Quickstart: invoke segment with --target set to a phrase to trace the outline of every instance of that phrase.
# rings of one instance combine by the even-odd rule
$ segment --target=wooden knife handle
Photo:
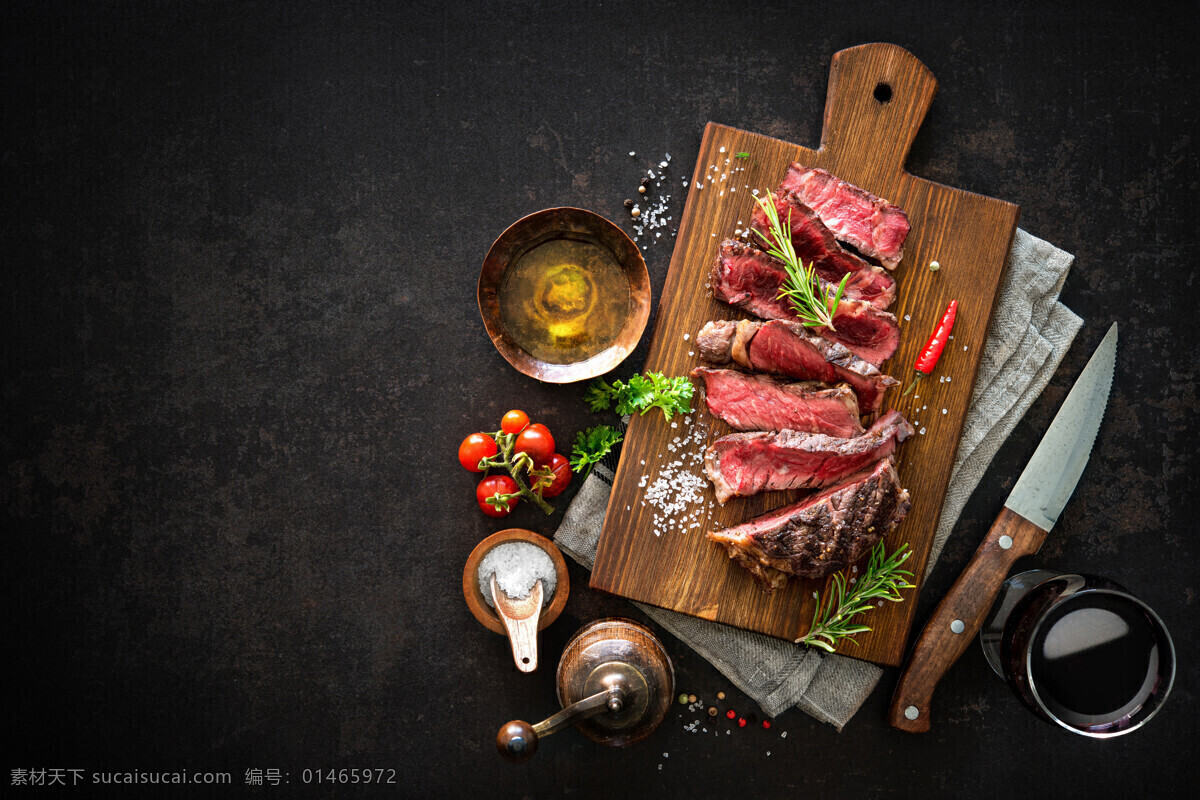
[[[892,727],[912,733],[925,732],[930,729],[930,706],[933,693],[939,681],[965,651],[979,630],[1013,564],[1019,557],[1036,553],[1048,533],[1005,507],[1001,512],[964,570],[935,610],[918,639],[896,687],[888,714],[888,722]]]

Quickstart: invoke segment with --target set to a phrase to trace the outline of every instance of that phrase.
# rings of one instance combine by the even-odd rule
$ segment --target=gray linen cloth
[[[998,449],[1049,381],[1082,324],[1082,320],[1056,300],[1075,257],[1018,228],[1010,254],[1006,277],[1002,284],[927,569],[932,570],[962,510]],[[875,665],[655,607],[635,604],[658,624],[700,653],[772,717],[793,706],[841,730],[877,685],[883,671]],[[597,465],[574,499],[554,537],[559,547],[587,569],[592,568],[613,479],[615,459]]]

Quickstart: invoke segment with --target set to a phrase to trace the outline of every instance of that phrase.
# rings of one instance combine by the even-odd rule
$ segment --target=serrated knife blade
[[[994,522],[964,570],[934,612],[916,642],[893,696],[887,719],[892,726],[908,732],[924,732],[930,729],[930,706],[934,688],[974,638],[996,598],[1008,571],[1019,557],[1037,553],[1070,498],[1087,463],[1107,405],[1114,374],[1118,332],[1114,322],[1077,379]]]
[[[1007,508],[1046,531],[1051,530],[1073,492],[1088,460],[1108,402],[1114,372],[1118,337],[1117,324],[1113,323],[1080,375],[1004,504]]]

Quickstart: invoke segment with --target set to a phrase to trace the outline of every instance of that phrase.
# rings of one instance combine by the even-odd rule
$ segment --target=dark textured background
[[[1116,12],[1091,4],[887,4],[609,3],[596,10],[530,2],[447,8],[438,3],[118,4],[16,2],[4,5],[3,437],[6,688],[7,768],[231,770],[239,793],[246,768],[282,768],[295,788],[304,767],[397,767],[403,796],[709,796],[730,793],[868,796],[1177,794],[1196,784],[1197,584],[1197,307],[1196,4],[1142,4]],[[1062,299],[1087,322],[1053,382],[991,466],[919,601],[922,621],[961,569],[1108,323],[1121,322],[1121,346],[1111,404],[1082,485],[1033,565],[1106,574],[1133,589],[1159,612],[1174,633],[1181,667],[1172,701],[1142,733],[1105,743],[1069,736],[1026,713],[973,647],[938,690],[933,732],[912,738],[883,724],[893,671],[842,734],[793,710],[762,728],[701,737],[682,730],[695,716],[675,706],[653,739],[625,751],[604,750],[567,730],[522,768],[501,763],[490,743],[498,724],[512,717],[538,719],[554,710],[553,661],[581,623],[633,607],[590,591],[579,568],[564,616],[541,636],[545,667],[530,677],[515,672],[504,639],[483,630],[466,611],[458,585],[473,544],[502,525],[474,510],[473,480],[454,463],[457,442],[515,405],[548,423],[562,441],[593,420],[580,403],[581,386],[542,386],[508,368],[485,336],[474,301],[478,268],[491,240],[513,220],[543,206],[581,205],[629,225],[621,207],[648,166],[670,151],[674,181],[689,172],[708,119],[814,146],[819,138],[829,57],[841,48],[878,39],[906,46],[932,69],[941,87],[908,163],[917,175],[1021,204],[1022,227],[1078,255]],[[752,704],[694,652],[666,636],[682,689],[750,712]],[[664,238],[645,253],[657,298],[672,248]],[[508,521],[549,534],[559,522],[522,509]],[[618,372],[640,367],[645,344]]]

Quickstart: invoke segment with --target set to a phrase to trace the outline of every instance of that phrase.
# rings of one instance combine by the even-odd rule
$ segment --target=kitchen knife
[[[934,612],[917,641],[897,685],[887,719],[892,727],[914,733],[930,730],[930,700],[939,681],[972,642],[993,603],[1012,565],[1020,556],[1036,554],[1072,494],[1089,457],[1109,397],[1114,370],[1118,332],[1114,323],[1081,373],[1013,489],[1000,514],[964,570]]]

